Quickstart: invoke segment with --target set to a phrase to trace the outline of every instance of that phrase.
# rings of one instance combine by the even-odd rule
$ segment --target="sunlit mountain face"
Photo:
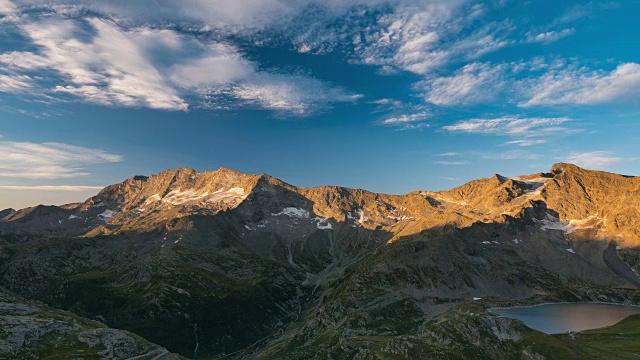
[[[269,173],[303,186],[338,184],[390,193],[406,193],[416,189],[446,189],[493,172],[514,175],[531,172],[561,161],[628,174],[638,174],[636,145],[640,67],[634,15],[640,6],[632,1],[597,2],[456,1],[278,1],[156,1],[143,3],[120,1],[49,1],[3,0],[0,6],[0,151],[5,155],[0,163],[0,208],[82,201],[103,187],[138,173],[148,174],[185,166],[207,171],[224,166],[251,173]]]
[[[640,48],[637,1],[393,0],[152,0],[148,1],[0,0],[0,359],[88,358],[101,359],[574,359],[626,358],[638,353],[640,317],[634,314],[609,328],[566,334],[544,334],[516,318],[502,317],[491,309],[568,302],[561,329],[582,330],[587,311],[570,303],[601,302],[623,306],[617,316],[603,313],[607,326],[636,311],[640,301],[640,171],[637,135],[640,131]]]
[[[414,358],[500,358],[569,359],[624,354],[637,347],[640,298],[640,266],[638,224],[640,178],[584,169],[571,164],[557,163],[547,172],[510,177],[495,174],[446,191],[416,191],[403,195],[390,195],[337,186],[298,187],[265,174],[251,175],[224,168],[205,173],[182,167],[149,176],[135,176],[106,188],[81,203],[0,211],[0,293],[1,355],[16,358],[37,358],[50,354],[124,359],[138,356],[165,359],[189,358],[350,359],[360,353],[373,357]],[[579,331],[611,325],[615,327],[593,331],[584,337],[552,335],[567,331]],[[495,310],[503,307],[534,305],[544,303],[563,303],[560,309],[552,307]],[[611,303],[593,314],[593,305],[584,302]]]

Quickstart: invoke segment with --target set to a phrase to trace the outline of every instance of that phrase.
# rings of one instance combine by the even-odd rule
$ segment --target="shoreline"
[[[491,312],[491,310],[498,309],[510,309],[527,308],[531,308],[546,305],[571,304],[589,304],[604,305],[621,306],[632,307],[636,307],[640,308],[640,305],[628,304],[620,303],[598,302],[544,302],[546,303],[541,303],[533,305],[521,305],[505,307],[495,307],[487,308],[487,310]]]

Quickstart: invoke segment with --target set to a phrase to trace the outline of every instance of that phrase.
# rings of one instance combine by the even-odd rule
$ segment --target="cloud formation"
[[[622,103],[629,102],[636,103],[640,97],[640,63],[626,63],[618,66],[612,72],[598,71],[592,71],[585,68],[570,67],[561,69],[552,69],[541,77],[527,81],[529,98],[519,104],[523,107],[528,107],[544,105],[561,105],[565,104],[576,105],[587,105],[607,103]]]
[[[102,105],[137,107],[178,111],[194,107],[213,109],[244,107],[268,109],[287,116],[305,116],[329,109],[335,104],[353,102],[366,95],[351,91],[344,85],[322,80],[310,71],[265,63],[249,49],[266,48],[317,55],[336,54],[349,63],[375,66],[381,74],[416,75],[412,91],[426,103],[441,107],[466,106],[500,102],[528,107],[635,102],[640,92],[640,63],[627,63],[607,72],[577,65],[579,60],[565,61],[558,67],[528,59],[515,59],[500,63],[488,61],[486,55],[514,45],[523,46],[532,43],[548,44],[574,34],[579,20],[609,6],[598,4],[574,6],[548,24],[530,24],[527,19],[505,18],[502,14],[503,1],[479,2],[468,0],[304,0],[294,1],[280,0],[194,1],[156,0],[153,5],[132,1],[66,0],[45,3],[33,0],[0,0],[1,21],[28,39],[30,44],[0,54],[0,92],[27,94],[60,101],[75,99]],[[390,123],[404,123],[408,127],[421,127],[425,124],[408,124],[422,115],[417,111],[386,116]]]
[[[504,86],[505,82],[503,76],[505,70],[503,65],[493,66],[487,63],[472,63],[465,66],[461,69],[451,76],[439,77],[423,81],[417,84],[417,88],[423,90],[425,99],[428,102],[437,105],[445,106],[467,104],[492,101]]]
[[[362,96],[305,75],[288,75],[259,69],[259,65],[245,58],[238,48],[221,40],[213,40],[172,29],[157,28],[146,25],[129,26],[108,18],[82,15],[78,8],[48,6],[46,15],[23,15],[14,23],[31,41],[38,51],[11,51],[0,54],[0,62],[16,75],[0,75],[0,92],[16,92],[38,87],[33,93],[46,93],[50,97],[68,95],[95,104],[114,106],[141,107],[164,110],[185,110],[190,106],[219,107],[210,102],[223,102],[229,97],[237,99],[236,105],[248,104],[295,116],[304,116],[318,110],[329,108],[331,103],[355,101]],[[106,11],[123,10],[116,4],[102,6],[89,2],[93,6]],[[39,83],[26,75],[39,72]],[[227,14],[236,14],[234,6],[227,6]],[[187,11],[192,6],[184,6],[180,9]],[[123,7],[135,12],[135,8]],[[208,7],[204,2],[199,7]]]
[[[59,186],[18,186],[0,185],[0,190],[21,191],[19,190],[36,191],[41,191],[64,192],[75,192],[94,191],[98,191],[103,189],[103,187],[95,186],[67,186],[63,185]]]
[[[540,145],[544,144],[548,142],[548,140],[543,139],[539,139],[531,140],[533,139],[529,139],[527,140],[517,140],[509,141],[504,144],[509,145],[516,145],[522,147],[527,147],[536,145]]]
[[[87,148],[60,143],[38,143],[22,142],[0,141],[0,151],[3,155],[0,159],[0,177],[31,179],[51,179],[72,178],[89,175],[85,169],[86,165],[105,163],[114,163],[123,161],[123,156],[109,153],[103,150]]]
[[[492,135],[532,137],[567,131],[568,128],[561,126],[571,120],[568,118],[524,118],[511,116],[492,119],[475,119],[458,122],[452,125],[445,126],[441,129],[451,132]]]
[[[619,157],[614,156],[611,152],[605,151],[592,151],[590,152],[575,152],[568,155],[564,160],[566,162],[578,165],[579,166],[592,169],[602,169],[610,167],[618,164],[624,161],[624,159]]]
[[[551,43],[572,35],[576,32],[574,28],[567,28],[559,31],[549,31],[536,34],[529,33],[527,36],[527,41],[531,43],[542,43],[546,44]]]
[[[32,87],[32,80],[29,76],[23,75],[8,75],[0,74],[0,92],[11,93],[19,93],[24,91]]]

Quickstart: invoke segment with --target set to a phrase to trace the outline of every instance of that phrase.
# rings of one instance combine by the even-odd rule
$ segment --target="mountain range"
[[[624,359],[621,342],[640,351],[640,331],[626,331],[640,325],[640,318],[629,318],[613,336],[595,332],[572,337],[548,335],[532,330],[519,321],[495,316],[488,310],[492,307],[557,302],[589,301],[640,304],[640,178],[584,169],[560,162],[546,172],[510,178],[496,175],[441,192],[415,191],[405,195],[389,195],[335,186],[300,188],[270,176],[245,174],[224,168],[208,173],[183,168],[149,176],[136,176],[106,188],[83,203],[0,211],[0,359],[132,358],[139,359],[419,359],[543,359],[598,358],[603,354]]]

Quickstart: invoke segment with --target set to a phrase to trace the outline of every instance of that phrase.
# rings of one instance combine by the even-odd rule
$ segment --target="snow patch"
[[[245,193],[243,188],[236,187],[226,190],[219,190],[207,197],[207,202],[228,202],[240,200],[244,200],[249,195]]]
[[[109,221],[112,218],[118,214],[118,212],[113,210],[105,210],[104,212],[98,215],[98,217],[105,221]]]
[[[529,189],[525,190],[524,191],[525,194],[535,195],[539,195],[541,192],[542,188],[546,183],[549,179],[547,178],[535,178],[535,179],[524,181],[520,181],[522,182],[529,186]]]
[[[570,249],[564,249],[567,251],[573,254],[575,254],[575,251],[574,250],[569,248]]]
[[[329,230],[333,229],[327,218],[317,217],[313,220],[317,222],[317,228],[321,230]]]
[[[68,219],[70,220],[79,218],[79,217],[74,215],[70,215]]]
[[[568,234],[578,230],[585,229],[593,228],[593,226],[586,224],[598,218],[596,216],[592,216],[585,219],[577,220],[560,221],[559,219],[549,214],[547,214],[545,219],[541,220],[533,220],[541,224],[542,224],[541,229],[544,230],[558,230],[563,231]]]
[[[399,217],[391,216],[385,216],[386,218],[397,221],[397,222],[406,221],[411,221],[415,220],[415,217],[411,217],[404,215]]]
[[[483,299],[479,297],[474,297],[473,300],[476,301]]]
[[[144,204],[146,205],[151,203],[160,201],[161,199],[160,195],[158,194],[154,194],[146,199]]]
[[[162,200],[163,202],[172,204],[173,205],[181,205],[186,203],[195,201],[202,200],[208,196],[208,192],[200,193],[195,192],[191,190],[183,191],[179,190],[174,190],[168,193]]]
[[[516,244],[520,244],[521,242],[522,241],[521,240],[517,239],[517,238],[512,241]]]
[[[285,215],[289,217],[298,218],[309,218],[310,215],[308,211],[298,208],[292,207],[288,207],[283,209],[280,213],[272,213],[273,216],[280,216]]]
[[[362,209],[358,209],[357,212],[358,216],[358,220],[356,222],[360,224],[360,225],[364,225],[365,222],[369,221],[369,218],[365,216],[364,210]]]
[[[158,194],[155,194],[146,199],[144,205],[161,201],[173,205],[183,205],[188,203],[205,201],[213,203],[218,202],[231,202],[239,200],[243,200],[248,196],[245,192],[243,188],[235,187],[227,190],[219,190],[212,193],[205,191],[184,190],[179,189],[173,190],[163,197]]]

